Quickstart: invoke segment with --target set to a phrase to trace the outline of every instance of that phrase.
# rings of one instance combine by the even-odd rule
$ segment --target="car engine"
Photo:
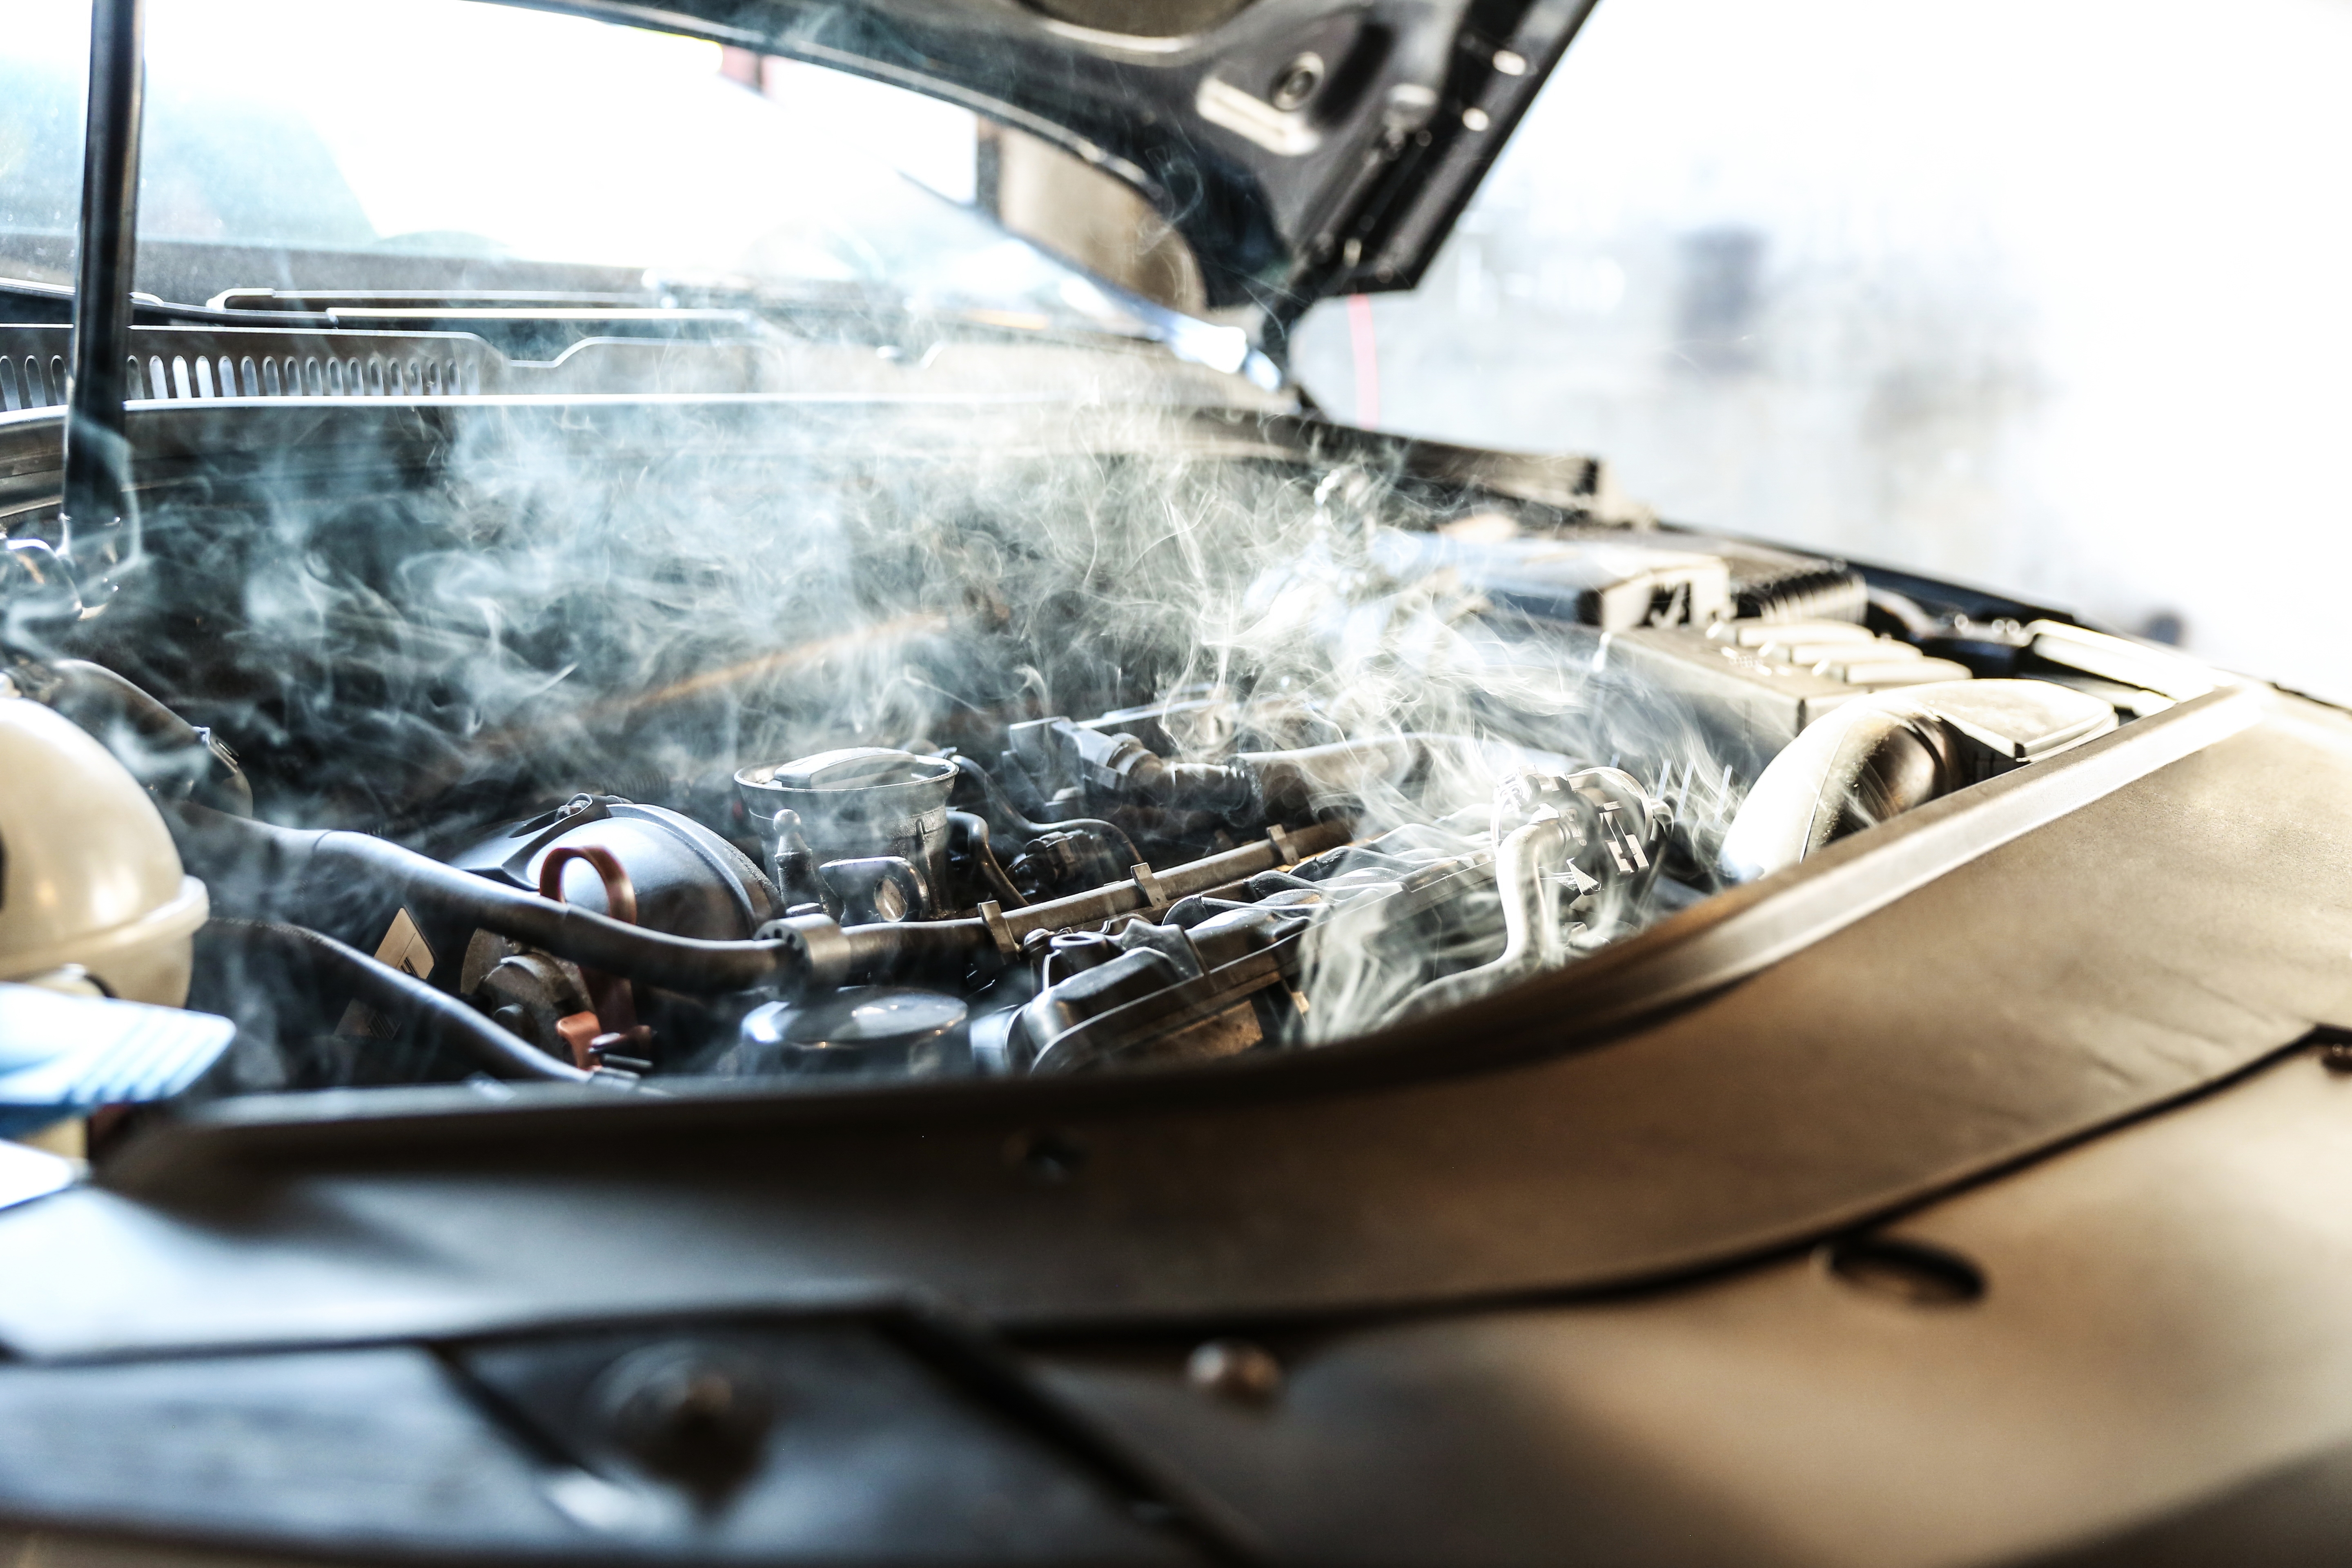
[[[1461,486],[1416,486],[1362,465],[1193,465],[1072,486],[1063,463],[1018,531],[973,518],[969,467],[943,490],[882,498],[830,475],[826,555],[720,548],[614,525],[665,489],[613,489],[574,526],[550,523],[531,486],[461,485],[284,516],[225,506],[155,507],[147,542],[176,591],[126,602],[15,658],[14,690],[75,720],[145,785],[212,909],[193,943],[191,1005],[238,1024],[213,1091],[547,1079],[650,1089],[680,1079],[788,1088],[1178,1065],[1324,1047],[1441,1011],[1564,964],[1902,811],[2087,741],[2171,700],[2118,639],[1897,592],[1838,562]],[[45,950],[34,979],[109,994],[101,963]]]

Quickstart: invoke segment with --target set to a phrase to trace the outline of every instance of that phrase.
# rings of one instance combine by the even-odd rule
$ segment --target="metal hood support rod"
[[[86,614],[103,607],[117,589],[116,575],[139,555],[139,521],[130,485],[130,450],[125,416],[143,99],[143,0],[93,0],[83,181],[64,458],[63,528],[59,548]]]

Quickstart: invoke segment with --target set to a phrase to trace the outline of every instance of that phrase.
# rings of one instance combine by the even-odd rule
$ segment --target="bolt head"
[[[727,1346],[691,1341],[652,1345],[620,1359],[601,1377],[597,1398],[618,1446],[654,1475],[705,1494],[725,1493],[747,1477],[756,1463],[775,1414],[775,1399],[763,1368],[751,1357]]]
[[[1271,99],[1274,107],[1286,111],[1294,110],[1307,103],[1319,88],[1326,72],[1325,63],[1318,54],[1307,53],[1299,56],[1287,65],[1278,79]]]
[[[1235,1339],[1219,1339],[1202,1342],[1190,1354],[1186,1369],[1187,1381],[1202,1392],[1241,1404],[1262,1405],[1270,1402],[1280,1391],[1283,1381],[1282,1366],[1271,1352],[1252,1342]]]

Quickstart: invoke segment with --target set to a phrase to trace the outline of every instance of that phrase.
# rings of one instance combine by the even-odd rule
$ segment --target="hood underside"
[[[1256,306],[1286,322],[1319,297],[1414,286],[1501,146],[1591,7],[1591,0],[950,0],[944,4],[817,5],[806,0],[681,0],[661,6],[611,0],[561,0],[544,8],[670,29],[850,71],[959,102],[992,119],[1043,137],[1135,186],[1185,238],[1200,261],[1212,306]]]

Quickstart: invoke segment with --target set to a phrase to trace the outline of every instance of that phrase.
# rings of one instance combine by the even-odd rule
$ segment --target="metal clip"
[[[1020,943],[1013,936],[999,902],[992,900],[982,900],[976,907],[976,912],[988,931],[1001,954],[1008,958],[1017,958],[1021,952]]]

